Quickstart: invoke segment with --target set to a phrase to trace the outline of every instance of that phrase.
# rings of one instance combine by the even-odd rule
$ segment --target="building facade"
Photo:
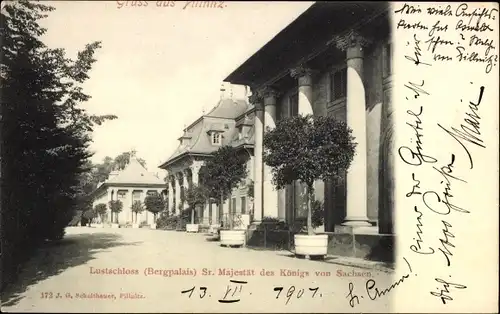
[[[217,200],[213,200],[205,205],[203,209],[195,214],[196,223],[204,225],[217,225],[230,212],[249,215],[252,208],[252,201],[248,194],[248,188],[252,179],[253,169],[253,128],[254,110],[246,100],[235,99],[223,93],[219,102],[211,111],[203,115],[183,130],[183,134],[179,139],[179,145],[175,152],[159,167],[167,171],[166,179],[169,208],[170,212],[176,215],[182,210],[187,209],[188,205],[182,201],[183,192],[194,184],[199,184],[199,172],[205,161],[210,158],[210,154],[218,150],[221,146],[230,145],[236,148],[240,153],[248,158],[247,167],[249,178],[234,190],[232,194],[220,209]]]
[[[322,229],[327,232],[341,232],[348,229],[367,234],[393,234],[393,158],[391,153],[393,128],[391,118],[392,109],[391,96],[392,89],[391,32],[389,5],[385,2],[318,2],[313,5],[228,76],[224,82],[251,87],[252,94],[249,99],[255,109],[254,132],[254,221],[258,222],[265,216],[275,217],[289,223],[305,218],[307,214],[302,197],[302,186],[298,183],[290,185],[286,189],[278,190],[272,185],[270,169],[262,162],[263,140],[264,133],[275,126],[277,120],[301,114],[326,115],[345,121],[352,129],[357,143],[356,154],[350,168],[342,180],[315,183],[316,198],[324,203],[325,213],[325,223]]]
[[[147,195],[154,194],[158,194],[163,195],[166,187],[165,183],[153,173],[147,171],[135,157],[131,157],[129,164],[122,171],[112,171],[107,180],[100,184],[92,194],[94,207],[98,204],[106,204],[107,208],[107,213],[103,222],[108,223],[117,222],[122,225],[137,223],[142,223],[150,225],[154,223],[154,218],[153,214],[145,210],[136,217],[132,210],[132,204],[138,200],[143,204]],[[113,213],[113,222],[111,219],[112,215],[108,203],[112,200],[119,200],[123,203],[123,208],[121,212],[117,214]]]

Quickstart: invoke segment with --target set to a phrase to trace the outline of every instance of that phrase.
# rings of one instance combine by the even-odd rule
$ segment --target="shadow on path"
[[[31,286],[51,277],[57,275],[70,268],[84,264],[91,260],[95,259],[94,255],[107,249],[119,246],[132,245],[137,245],[143,242],[121,242],[122,237],[118,234],[102,232],[94,232],[96,233],[74,234],[66,235],[63,239],[57,242],[48,242],[36,251],[33,257],[25,264],[16,282],[12,283],[2,294],[1,299],[1,306],[12,306],[16,304],[24,297],[23,293]]]

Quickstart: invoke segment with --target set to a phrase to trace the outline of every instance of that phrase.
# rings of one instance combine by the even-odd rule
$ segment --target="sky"
[[[83,86],[85,92],[93,97],[81,106],[92,114],[115,114],[118,120],[109,121],[95,129],[91,149],[95,153],[91,160],[97,163],[107,156],[114,157],[125,151],[136,150],[137,156],[145,160],[149,171],[163,173],[158,167],[176,150],[183,129],[216,105],[221,96],[220,88],[223,80],[234,70],[310,6],[313,2],[224,2],[224,8],[210,8],[194,7],[193,1],[176,1],[173,7],[158,7],[156,3],[165,1],[43,1],[55,8],[41,24],[48,29],[43,38],[48,47],[66,49],[67,56],[72,58],[90,42],[102,41],[102,48],[97,51],[95,56],[97,60],[89,74],[90,78]],[[243,86],[233,86],[233,98],[243,98]]]

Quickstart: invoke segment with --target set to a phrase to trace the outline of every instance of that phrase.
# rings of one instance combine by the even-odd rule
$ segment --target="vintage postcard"
[[[2,312],[165,313],[411,313],[498,313],[499,71],[499,3],[344,1],[315,2],[191,1],[2,1],[1,118],[1,204]]]

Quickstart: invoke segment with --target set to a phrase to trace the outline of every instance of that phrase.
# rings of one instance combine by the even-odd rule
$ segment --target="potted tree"
[[[118,214],[122,211],[123,207],[123,203],[119,200],[111,200],[108,204],[109,207],[111,211],[111,222],[112,220],[111,227],[114,228],[119,228],[118,219]]]
[[[326,180],[341,176],[349,168],[355,153],[356,144],[352,135],[352,131],[345,122],[334,119],[333,117],[308,115],[304,116],[296,116],[278,121],[275,128],[265,133],[263,142],[264,148],[263,161],[272,169],[273,177],[273,182],[278,188],[282,188],[297,181],[306,186],[307,222],[307,234],[295,234],[295,255],[323,256],[327,254],[328,238],[326,234],[315,234],[312,223],[312,203],[314,196],[314,181],[319,180]]]
[[[205,189],[200,185],[193,185],[185,191],[185,200],[189,206],[191,210],[190,220],[191,218],[190,224],[186,224],[186,232],[192,232],[197,233],[199,230],[199,225],[195,223],[194,218],[196,210],[201,206],[205,204],[207,198]]]
[[[97,214],[100,220],[100,226],[103,227],[104,227],[105,216],[107,211],[107,207],[106,204],[102,203],[95,205],[94,210]]]
[[[142,203],[138,200],[132,204],[131,209],[134,214],[134,220],[132,224],[132,227],[135,228],[139,228],[138,218],[138,214],[143,212],[144,211],[144,207]]]
[[[157,214],[165,209],[165,202],[162,196],[158,194],[152,194],[145,197],[144,203],[147,210],[153,214],[153,223],[149,226],[153,229],[156,229],[156,222]]]
[[[200,170],[200,177],[207,191],[208,196],[218,196],[219,204],[219,212],[221,215],[223,205],[226,199],[230,196],[232,191],[245,179],[247,174],[246,163],[247,161],[244,155],[240,155],[236,149],[230,146],[223,146],[213,153],[211,157]],[[245,230],[233,230],[233,220],[232,213],[228,212],[228,225],[224,225],[224,230],[220,230],[220,235],[221,245],[230,246],[240,246],[245,244]]]

